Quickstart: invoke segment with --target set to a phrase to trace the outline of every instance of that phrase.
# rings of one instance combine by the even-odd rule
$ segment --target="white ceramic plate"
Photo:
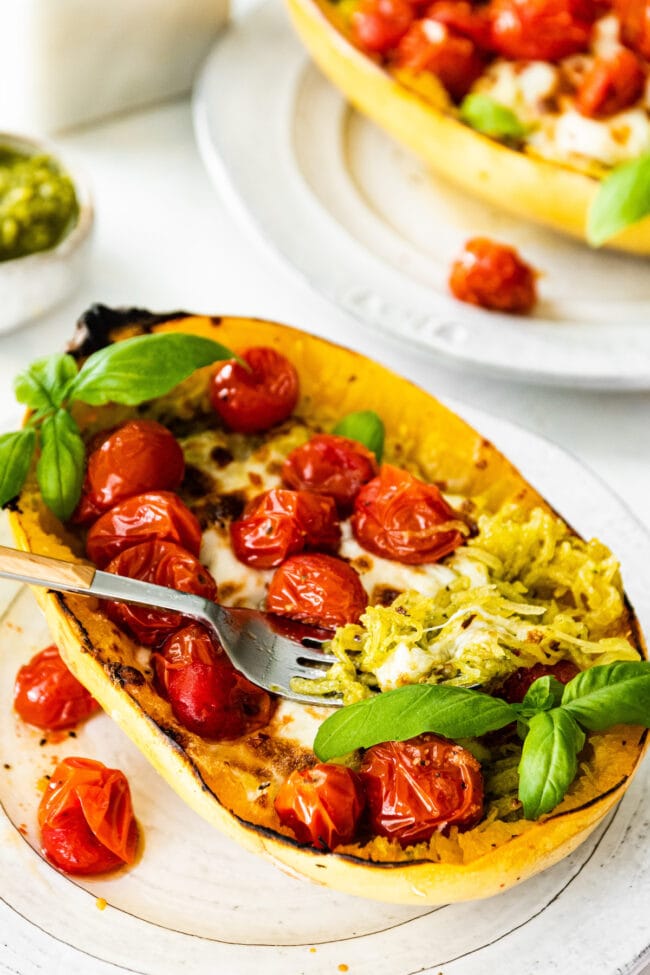
[[[649,766],[638,775],[620,805],[578,851],[553,868],[501,896],[484,901],[433,909],[392,906],[346,896],[289,876],[232,844],[187,809],[105,714],[92,719],[71,738],[43,745],[40,733],[21,724],[12,711],[11,696],[16,668],[50,641],[29,590],[0,581],[0,602],[5,609],[0,629],[0,974],[103,975],[131,972],[147,975],[215,975],[332,975],[349,969],[350,975],[413,975],[417,972],[450,975],[594,975],[635,975],[650,958],[647,906],[650,899]],[[39,856],[36,832],[37,784],[59,758],[76,753],[123,769],[131,782],[136,812],[145,836],[145,854],[134,868],[114,878],[73,882],[50,868]],[[507,454],[576,528],[612,544],[621,558],[627,589],[643,626],[650,630],[650,538],[628,510],[586,469],[555,446],[505,422],[469,409],[454,407]],[[1,522],[0,533],[7,542],[7,526]],[[107,901],[105,910],[98,909],[97,898]]]
[[[272,0],[232,26],[216,46],[203,71],[195,91],[195,131],[208,173],[254,227],[318,290],[366,325],[404,343],[419,345],[436,360],[515,379],[593,388],[650,389],[650,266],[647,260],[596,252],[531,224],[521,223],[430,177],[426,167],[363,117],[355,113],[309,61],[277,1]],[[481,234],[514,244],[543,274],[539,287],[543,299],[533,319],[487,313],[452,300],[445,289],[450,262],[468,237]]]

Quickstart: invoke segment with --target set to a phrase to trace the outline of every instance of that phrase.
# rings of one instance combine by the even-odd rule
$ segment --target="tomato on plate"
[[[43,852],[50,863],[69,874],[89,875],[107,872],[135,861],[138,842],[138,830],[133,811],[128,782],[121,771],[108,768],[99,762],[84,758],[72,757],[59,762],[51,777],[39,806],[38,816]]]
[[[491,310],[519,314],[525,314],[531,311],[537,300],[535,271],[521,259],[514,248],[483,238],[473,238],[466,243],[462,254],[452,265],[449,281],[450,291],[459,300]]]
[[[103,514],[92,526],[88,533],[86,544],[87,555],[95,564],[102,568],[125,548],[155,539],[175,542],[198,557],[201,543],[201,528],[197,519],[176,494],[162,491],[140,494],[123,501]]]
[[[294,410],[299,398],[299,378],[294,365],[283,355],[271,347],[251,347],[240,355],[246,366],[235,360],[229,360],[220,365],[213,374],[210,385],[210,399],[214,409],[230,429],[238,433],[249,434],[262,432],[288,418]]]
[[[443,497],[435,485],[424,483],[406,471],[389,465],[383,465],[378,476],[365,485],[358,494],[352,519],[352,527],[356,539],[367,550],[382,557],[409,564],[420,564],[437,561],[452,552],[463,543],[466,527]]]
[[[192,623],[179,630],[167,639],[156,658],[156,672],[160,686],[166,691],[175,717],[190,731],[206,738],[222,740],[233,740],[267,725],[274,710],[273,698],[266,692],[252,683],[236,670],[221,647],[201,625]]]
[[[394,48],[409,28],[415,17],[413,5],[406,0],[361,0],[351,16],[351,25],[354,42],[365,52],[377,54],[386,54]]]
[[[351,842],[355,836],[365,804],[365,798],[359,777],[355,772],[345,766],[327,763],[291,773],[281,786],[275,800],[275,809],[282,824],[292,830],[300,842],[309,843],[320,850],[331,850],[340,845]]]
[[[597,4],[590,0],[491,0],[488,8],[491,26],[491,47],[497,53],[514,60],[530,60],[555,61],[587,50],[591,35],[592,24],[599,12]]]
[[[99,704],[69,670],[61,657],[57,647],[51,645],[33,656],[28,663],[20,668],[17,674],[14,690],[14,708],[23,720],[44,730],[59,730],[73,727],[100,710]]]
[[[642,64],[636,55],[626,48],[622,48],[609,58],[597,58],[582,80],[576,95],[576,106],[581,114],[593,118],[605,118],[622,111],[635,103],[643,93],[646,82],[646,73]]]
[[[579,669],[573,662],[564,660],[552,665],[536,664],[531,667],[522,667],[509,675],[495,693],[511,703],[520,703],[533,683],[538,679],[545,676],[552,676],[562,684],[566,684],[579,673]]]
[[[304,444],[293,449],[285,459],[282,469],[283,483],[296,490],[305,490],[333,498],[341,514],[347,514],[351,509],[355,498],[362,485],[376,475],[378,467],[375,455],[366,447],[357,441],[334,434],[317,434]]]
[[[614,9],[619,18],[621,26],[621,41],[647,60],[650,60],[650,0],[614,0]]]
[[[105,437],[99,446],[90,453],[81,501],[72,519],[77,522],[86,522],[129,497],[149,491],[168,490],[173,491],[181,484],[184,474],[184,461],[182,449],[170,431],[157,422],[149,420],[134,420],[126,423]]]
[[[414,22],[399,43],[394,54],[394,63],[397,68],[405,69],[414,73],[429,72],[434,73],[455,102],[461,100],[484,70],[485,63],[474,41],[469,37],[456,32],[440,20],[427,18]]]
[[[389,742],[372,746],[364,755],[359,772],[366,794],[370,827],[374,833],[397,841],[403,846],[428,840],[435,833],[455,824],[460,830],[470,828],[480,820],[483,810],[483,781],[479,762],[464,747],[432,734],[425,734],[403,742]]]
[[[295,555],[285,561],[276,571],[270,584],[267,597],[267,611],[299,621],[328,629],[357,621],[367,606],[368,598],[358,574],[350,565],[340,559],[321,553]]]
[[[215,601],[217,593],[216,583],[208,571],[194,555],[173,542],[153,540],[124,549],[105,567],[107,572],[145,581],[201,596],[206,599]],[[183,624],[183,616],[176,612],[106,600],[104,604],[107,613],[113,621],[128,628],[143,645],[153,646],[159,643]]]
[[[241,562],[259,569],[266,569],[278,566],[289,556],[301,551],[307,547],[336,551],[340,543],[341,533],[335,505],[333,499],[305,491],[271,489],[255,498],[248,504],[241,519],[231,522],[230,533],[234,553]]]

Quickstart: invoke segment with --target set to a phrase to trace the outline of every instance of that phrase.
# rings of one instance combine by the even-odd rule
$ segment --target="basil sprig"
[[[166,333],[150,336],[138,336],[106,347],[90,355],[80,370],[72,355],[58,354],[37,360],[15,378],[14,389],[17,400],[33,411],[23,431],[0,435],[0,506],[4,506],[20,493],[38,447],[40,451],[36,471],[37,479],[45,504],[61,519],[67,519],[76,508],[81,494],[84,475],[85,449],[79,428],[69,412],[72,404],[77,401],[96,406],[113,403],[133,406],[167,393],[197,369],[217,361],[236,357],[227,347],[209,339],[182,333]]]
[[[520,142],[527,133],[527,129],[512,110],[486,95],[478,93],[473,93],[466,96],[460,106],[460,117],[463,122],[482,134],[492,138],[512,142]]]
[[[352,412],[343,417],[336,425],[333,430],[335,434],[349,438],[361,443],[374,453],[378,462],[381,462],[384,447],[385,431],[383,422],[376,412],[368,410],[364,411]]]
[[[587,239],[590,244],[598,247],[627,227],[650,215],[650,152],[635,159],[617,166],[602,182],[589,210],[587,224]]]
[[[325,720],[318,730],[314,743],[314,752],[320,761],[327,761],[385,741],[402,741],[430,731],[455,740],[476,737],[516,722],[525,739],[519,769],[519,795],[526,818],[535,819],[549,812],[562,800],[577,773],[577,757],[585,741],[584,729],[600,731],[619,723],[635,724],[650,728],[650,661],[638,661],[596,666],[578,675],[564,686],[549,676],[540,678],[532,684],[521,704],[513,704],[478,691],[441,685],[409,685],[379,694],[338,710]]]

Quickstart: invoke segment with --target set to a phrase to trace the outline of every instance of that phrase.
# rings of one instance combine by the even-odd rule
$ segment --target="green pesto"
[[[73,183],[54,158],[45,154],[29,155],[0,145],[0,262],[50,249],[57,245],[77,221],[79,208]]]

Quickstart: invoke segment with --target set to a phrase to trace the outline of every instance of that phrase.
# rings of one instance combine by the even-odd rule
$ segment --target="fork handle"
[[[70,562],[25,552],[4,546],[0,546],[0,577],[10,578],[27,583],[39,585],[58,590],[83,593],[90,591],[96,571],[92,565]]]

